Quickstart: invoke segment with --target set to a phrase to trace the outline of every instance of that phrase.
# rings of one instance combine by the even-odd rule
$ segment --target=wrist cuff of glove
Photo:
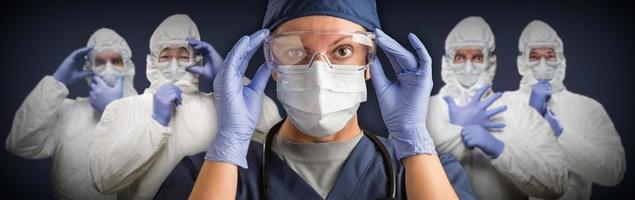
[[[163,126],[166,127],[170,126],[169,125],[170,120],[168,119],[163,119],[154,114],[152,114],[152,118],[157,122]]]
[[[557,138],[558,137],[562,134],[563,130],[563,128],[560,123],[556,115],[549,109],[547,109],[547,111],[544,116],[544,117],[547,121],[554,132]]]
[[[216,137],[208,147],[205,157],[204,156],[205,160],[219,161],[228,163],[236,165],[245,169],[249,168],[248,167],[246,158],[250,142],[250,135],[252,134],[237,133],[229,131],[225,131],[219,130]],[[247,136],[245,137],[238,137],[240,136]]]
[[[428,154],[435,155],[437,154],[434,143],[426,128],[418,128],[414,129],[399,131],[390,131],[391,136],[390,140],[395,147],[396,155],[399,160],[412,156],[423,154]]]

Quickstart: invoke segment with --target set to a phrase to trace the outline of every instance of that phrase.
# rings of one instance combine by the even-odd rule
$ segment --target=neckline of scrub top
[[[359,181],[363,180],[369,167],[373,160],[377,159],[381,159],[381,154],[374,149],[376,149],[370,139],[365,136],[363,136],[352,151],[349,158],[345,161],[340,173],[326,199],[345,199],[349,197],[354,193]],[[270,174],[275,174],[275,177],[271,177],[272,185],[275,179],[279,180],[274,182],[276,182],[289,190],[292,194],[296,194],[304,199],[322,199],[320,195],[282,160],[281,160],[278,155],[270,157],[272,160],[270,170],[271,168]],[[369,149],[372,149],[376,151],[366,151]],[[308,189],[312,192],[307,193]]]
[[[361,139],[364,134],[360,132],[357,136],[345,141],[322,143],[297,143],[275,134],[271,149],[280,157],[286,157],[294,161],[305,162],[323,161],[343,159],[347,158],[351,153],[353,149]]]

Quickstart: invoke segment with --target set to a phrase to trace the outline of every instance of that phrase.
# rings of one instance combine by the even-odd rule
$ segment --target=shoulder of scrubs
[[[90,170],[94,186],[97,190],[103,193],[111,193],[116,192],[128,186],[147,171],[155,160],[166,141],[170,133],[170,127],[164,127],[150,117],[152,102],[152,94],[146,94],[136,96],[132,96],[116,100],[110,103],[103,113],[101,118],[95,129],[95,136],[89,146]]]
[[[470,181],[467,174],[460,163],[456,158],[456,157],[450,154],[442,154],[444,153],[438,155],[442,165],[447,177],[451,184],[459,199],[476,199],[476,198],[472,189]],[[378,137],[386,147],[390,153],[393,159],[393,161],[398,167],[399,171],[403,171],[403,166],[401,161],[397,159],[392,143],[387,139],[382,137]],[[401,179],[401,184],[405,185],[405,173],[401,172],[404,177],[398,177],[398,179]],[[402,187],[404,196],[408,196],[406,194],[405,187]]]
[[[457,158],[451,154],[439,154],[439,158],[446,174],[448,178],[459,198],[463,200],[468,199],[476,199],[472,188],[471,183],[467,174]]]
[[[549,124],[535,110],[525,103],[515,103],[504,98],[501,98],[490,107],[496,107],[507,104],[508,110],[494,117],[494,120],[502,120],[507,126],[499,131],[492,131],[492,134],[499,139],[505,144],[504,150],[498,158],[492,160],[492,164],[499,172],[509,178],[525,195],[542,198],[556,198],[562,195],[565,191],[568,178],[568,173],[564,159],[563,153]]]
[[[198,176],[198,174],[205,160],[204,156],[206,152],[202,152],[191,156],[184,157],[175,167],[162,184],[155,196],[154,199],[164,199],[168,200],[177,199],[187,199],[191,192]]]
[[[205,151],[193,155],[184,157],[175,167],[170,174],[169,174],[160,187],[154,199],[187,199],[191,192],[198,176],[198,174],[205,161],[204,157],[206,153]],[[246,183],[252,182],[253,183],[260,183],[257,181],[249,181],[248,179],[253,178],[260,175],[251,176],[245,175],[252,171],[260,171],[262,150],[262,146],[261,143],[255,141],[251,141],[247,156],[249,170],[238,167],[239,180],[238,181],[239,187],[237,193],[245,193],[245,191],[241,189],[240,185]],[[258,185],[253,185],[253,191],[251,196],[258,196]]]
[[[53,155],[61,133],[57,127],[59,125],[55,122],[64,114],[67,107],[75,101],[66,98],[69,92],[66,86],[62,83],[56,80],[51,76],[45,76],[37,85],[26,98],[16,112],[13,121],[12,127],[6,141],[6,150],[24,158],[39,159],[49,157]]]
[[[563,91],[561,95],[557,93],[553,96],[558,106],[553,111],[560,120],[564,127],[564,131],[558,140],[565,153],[566,159],[571,170],[580,175],[589,178],[596,183],[605,186],[613,186],[619,184],[623,178],[626,167],[624,148],[619,135],[610,117],[602,105],[594,99],[567,91]]]

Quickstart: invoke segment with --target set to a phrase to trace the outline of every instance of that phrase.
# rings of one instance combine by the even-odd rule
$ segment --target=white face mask
[[[336,71],[327,63],[323,61],[313,61],[307,73],[278,73],[277,78],[277,95],[295,126],[301,130],[305,134],[315,137],[322,137],[332,135],[344,128],[356,113],[358,108],[361,103],[366,101],[366,87],[365,83],[364,70],[346,71]],[[350,68],[360,68],[360,66],[350,66]]]
[[[471,63],[473,62],[469,60],[465,62],[460,64],[452,64],[452,67],[455,69],[456,79],[459,83],[459,84],[465,88],[471,88],[479,79],[485,68],[485,64],[483,63]]]
[[[172,58],[172,60],[168,63],[164,64],[168,66],[160,66],[158,67],[160,72],[164,78],[166,80],[170,83],[174,83],[176,82],[184,76],[187,72],[185,69],[187,67],[181,67],[176,59],[177,58]]]
[[[542,57],[540,61],[529,62],[529,66],[531,69],[533,75],[536,80],[548,80],[550,81],[553,77],[554,76],[557,65],[555,62],[548,62],[543,58]]]

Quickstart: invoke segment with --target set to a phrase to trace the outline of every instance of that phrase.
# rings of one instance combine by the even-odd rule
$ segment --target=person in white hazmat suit
[[[211,94],[198,91],[198,77],[213,78],[216,71],[222,64],[223,60],[210,45],[201,41],[197,27],[187,15],[176,14],[169,17],[162,22],[153,33],[150,40],[150,53],[147,57],[146,75],[151,85],[143,94],[115,101],[106,110],[95,130],[96,138],[90,143],[90,170],[96,189],[107,194],[116,193],[119,199],[152,199],[163,181],[183,157],[204,151],[217,132],[217,115],[214,100]],[[265,134],[272,125],[281,120],[274,102],[270,98],[265,98],[260,122],[257,130]],[[202,53],[200,62],[197,55]],[[205,66],[194,66],[198,64]]]
[[[564,85],[566,62],[562,40],[550,26],[540,20],[534,20],[527,25],[520,36],[518,46],[520,53],[517,59],[517,67],[522,78],[518,90],[505,93],[504,97],[514,101],[530,105],[538,115],[542,115],[541,120],[549,123],[563,151],[569,171],[569,179],[566,192],[560,199],[590,199],[593,182],[603,186],[614,186],[621,182],[626,168],[624,149],[619,136],[609,116],[601,104],[591,98],[568,91]]]
[[[136,95],[137,93],[133,86],[135,67],[131,60],[132,54],[127,42],[112,29],[102,28],[93,33],[85,47],[77,50],[67,57],[52,76],[45,76],[27,97],[18,110],[15,115],[11,131],[6,141],[6,150],[24,158],[34,159],[53,158],[51,174],[53,198],[58,199],[115,199],[115,195],[104,195],[93,189],[89,169],[88,143],[95,135],[94,129],[107,105],[114,100],[126,96]],[[75,99],[68,99],[69,91],[67,86],[83,79],[88,79],[91,89],[89,98],[79,97]]]
[[[565,162],[560,148],[547,123],[540,120],[541,116],[531,110],[527,104],[514,104],[501,98],[501,93],[493,93],[489,86],[494,78],[496,63],[494,36],[488,24],[480,17],[468,17],[457,24],[449,34],[445,43],[445,53],[442,59],[442,79],[445,84],[437,95],[431,97],[427,124],[438,152],[451,153],[459,159],[467,172],[478,199],[526,199],[530,196],[538,196],[546,198],[556,198],[564,193],[567,176]]]

